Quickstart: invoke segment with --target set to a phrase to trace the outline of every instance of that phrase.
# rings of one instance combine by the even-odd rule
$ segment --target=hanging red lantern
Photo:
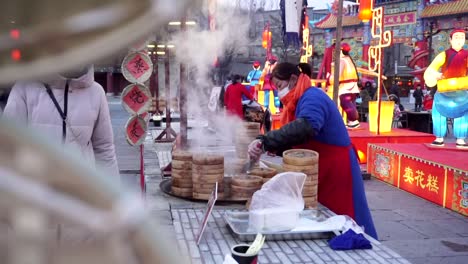
[[[266,28],[263,32],[262,37],[262,47],[266,49],[268,45],[269,37],[271,37],[271,32],[269,35],[269,32]]]
[[[359,12],[358,16],[360,20],[364,21],[362,22],[367,22],[371,20],[372,18],[372,10],[373,0],[361,0],[360,3],[359,8]]]

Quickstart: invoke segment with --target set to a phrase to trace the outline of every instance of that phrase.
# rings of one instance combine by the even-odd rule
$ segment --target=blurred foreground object
[[[133,197],[119,189],[119,182],[96,171],[71,153],[38,137],[30,130],[22,129],[0,118],[0,233],[0,255],[2,262],[7,264],[28,263],[43,264],[106,263],[138,264],[143,263],[183,263],[177,256],[176,246],[171,248],[167,238],[162,231],[154,226],[155,220],[148,218],[139,197]]]
[[[137,1],[127,0],[44,0],[40,1],[28,0],[16,0],[3,2],[0,11],[0,17],[4,20],[0,24],[0,84],[26,79],[36,79],[45,75],[69,70],[77,66],[91,63],[107,57],[128,47],[132,44],[146,38],[148,34],[164,24],[172,18],[180,16],[188,6],[188,2],[199,2],[183,0],[141,0]]]

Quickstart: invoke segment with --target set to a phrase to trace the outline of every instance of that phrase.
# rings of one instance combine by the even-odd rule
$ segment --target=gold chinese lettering
[[[428,189],[428,190],[433,192],[438,193],[439,188],[438,184],[438,180],[437,180],[436,176],[432,176],[430,173],[427,180],[426,186]]]
[[[425,189],[426,185],[424,183],[424,172],[419,170],[417,172],[416,170],[416,175],[414,179],[416,180],[416,185],[422,187],[420,188]]]
[[[414,176],[413,171],[410,167],[406,167],[408,168],[405,168],[405,172],[403,176],[405,182],[410,182],[408,183],[413,184],[414,180]]]

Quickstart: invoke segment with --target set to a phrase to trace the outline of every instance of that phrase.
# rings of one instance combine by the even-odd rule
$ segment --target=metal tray
[[[287,240],[310,239],[328,239],[340,234],[341,229],[333,227],[327,228],[321,228],[318,230],[315,228],[310,229],[299,226],[289,231],[275,232],[262,232],[262,234],[266,236],[266,240]],[[235,236],[242,241],[253,241],[258,233],[253,230],[249,230],[249,211],[225,211],[224,218],[228,227],[233,234]],[[300,215],[300,219],[306,221],[311,220],[321,224],[334,216],[332,214],[328,214],[325,210],[304,210]]]

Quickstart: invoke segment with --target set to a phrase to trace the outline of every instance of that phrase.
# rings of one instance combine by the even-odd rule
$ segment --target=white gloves
[[[262,153],[263,153],[262,142],[260,139],[256,139],[249,144],[248,149],[248,154],[249,158],[255,160],[259,160]]]

